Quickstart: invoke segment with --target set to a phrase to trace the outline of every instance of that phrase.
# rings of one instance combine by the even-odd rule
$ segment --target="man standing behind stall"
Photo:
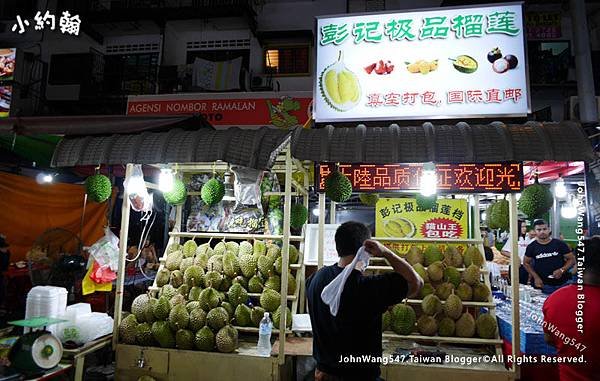
[[[536,241],[532,242],[528,245],[526,250],[523,264],[533,279],[536,288],[542,288],[546,285],[554,287],[559,287],[564,285],[570,277],[567,270],[573,266],[576,261],[571,249],[565,242],[551,237],[549,228],[546,222],[540,219],[535,221],[533,226],[536,233]]]

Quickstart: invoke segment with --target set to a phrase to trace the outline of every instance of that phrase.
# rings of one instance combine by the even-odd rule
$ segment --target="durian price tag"
[[[414,119],[440,119],[503,116],[525,116],[530,110],[530,99],[528,82],[522,4],[506,3],[472,7],[423,9],[402,13],[373,13],[318,17],[316,39],[317,54],[314,90],[314,119],[318,122]]]

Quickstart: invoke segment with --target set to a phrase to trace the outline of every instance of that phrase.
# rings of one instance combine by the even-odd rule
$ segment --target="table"
[[[85,358],[87,355],[97,351],[111,344],[112,340],[112,334],[100,338],[88,343],[83,346],[79,348],[73,349],[64,349],[63,354],[63,360],[70,360],[75,368],[75,374],[74,381],[80,381],[83,379],[83,375]]]
[[[73,366],[72,364],[60,363],[56,367],[46,372],[42,376],[35,378],[31,379],[27,379],[27,381],[43,381],[50,380],[57,376],[62,375],[68,372]]]

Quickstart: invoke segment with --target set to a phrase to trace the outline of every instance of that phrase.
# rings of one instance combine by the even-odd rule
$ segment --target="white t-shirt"
[[[525,254],[527,246],[536,239],[534,238],[530,238],[529,234],[526,234],[525,238],[519,235],[518,242],[518,253],[521,263],[523,263],[523,258]],[[512,254],[512,239],[510,233],[505,244],[501,250],[508,252]]]

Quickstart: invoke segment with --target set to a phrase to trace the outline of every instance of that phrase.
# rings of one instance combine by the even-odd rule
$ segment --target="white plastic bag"
[[[340,301],[347,279],[352,271],[356,268],[359,262],[363,262],[362,271],[368,266],[370,256],[366,251],[364,247],[361,247],[358,251],[353,261],[345,267],[343,271],[326,286],[324,288],[321,294],[322,301],[330,307],[330,311],[333,316],[337,315],[339,308]]]
[[[153,207],[153,199],[152,195],[148,193],[147,188],[145,184],[144,177],[141,165],[135,164],[131,176],[125,181],[124,186],[127,190],[131,207],[134,211],[143,212],[151,211]]]
[[[108,266],[114,271],[118,271],[119,243],[119,238],[115,235],[112,232],[108,227],[105,227],[104,232],[105,236],[101,238],[89,248],[90,257],[91,255],[101,267]]]

